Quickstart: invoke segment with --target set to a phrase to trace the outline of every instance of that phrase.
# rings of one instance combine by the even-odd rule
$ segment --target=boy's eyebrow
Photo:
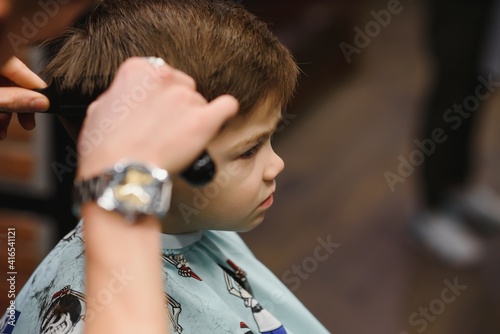
[[[249,138],[243,140],[232,147],[232,150],[236,150],[247,146],[250,144],[257,142],[265,138],[269,137],[275,132],[278,127],[278,125],[282,118],[280,117],[279,116],[276,123],[273,127],[268,130],[262,132]]]
[[[247,146],[250,144],[255,143],[263,139],[264,138],[266,138],[271,135],[274,131],[274,130],[270,131],[267,131],[251,137],[244,140],[238,143],[231,148],[234,150],[236,150]]]

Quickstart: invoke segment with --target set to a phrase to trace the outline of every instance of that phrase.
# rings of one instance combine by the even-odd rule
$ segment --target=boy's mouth
[[[275,193],[273,193],[263,201],[259,206],[260,210],[261,209],[269,208],[272,205],[274,200],[273,197],[274,197],[273,194]]]

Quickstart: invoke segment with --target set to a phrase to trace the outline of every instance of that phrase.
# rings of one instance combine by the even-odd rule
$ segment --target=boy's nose
[[[269,162],[265,168],[263,177],[264,181],[271,181],[275,179],[277,175],[283,171],[284,167],[284,162],[279,155],[278,155],[273,151],[275,150],[271,150],[271,156]]]

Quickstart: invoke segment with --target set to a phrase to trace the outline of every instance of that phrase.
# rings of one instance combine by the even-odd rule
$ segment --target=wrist
[[[125,262],[131,258],[126,255],[136,256],[138,252],[148,252],[148,248],[156,251],[159,246],[159,238],[158,236],[161,231],[161,227],[159,219],[154,216],[145,216],[140,218],[140,224],[127,224],[124,222],[125,218],[119,213],[107,211],[98,206],[95,202],[90,202],[83,205],[81,210],[84,227],[84,235],[86,247],[86,251],[90,257],[95,257],[98,261],[108,263],[108,261],[122,260]],[[113,248],[113,252],[108,251]]]

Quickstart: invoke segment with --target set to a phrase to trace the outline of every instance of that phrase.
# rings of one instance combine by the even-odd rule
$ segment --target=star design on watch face
[[[127,184],[123,185],[119,185],[114,188],[115,197],[118,201],[125,202],[132,204],[135,206],[143,206],[151,201],[151,197],[144,189],[137,185],[133,184]]]
[[[116,199],[121,202],[127,203],[135,207],[139,207],[147,205],[152,201],[151,195],[146,191],[144,187],[148,187],[155,181],[150,174],[147,174],[139,170],[131,168],[127,170],[122,182],[114,187],[114,194]]]
[[[112,186],[115,199],[125,208],[139,209],[150,206],[154,199],[151,192],[157,181],[152,177],[150,172],[143,168],[135,166],[129,166],[125,168],[123,176],[120,181]]]

